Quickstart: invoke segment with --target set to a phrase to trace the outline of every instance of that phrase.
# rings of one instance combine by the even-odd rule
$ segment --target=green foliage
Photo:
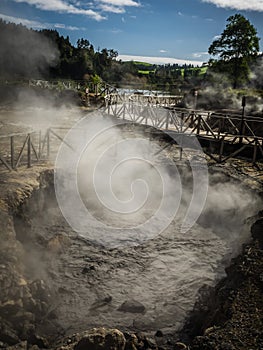
[[[208,50],[209,54],[220,57],[219,59],[214,61],[210,61],[210,65],[214,70],[216,72],[226,72],[229,79],[233,84],[234,88],[248,81],[249,73],[249,65],[251,61],[257,57],[259,50],[259,40],[256,29],[254,27],[245,17],[239,14],[231,16],[227,19],[227,24],[225,29],[219,38],[213,41]]]
[[[51,79],[84,80],[80,83],[81,89],[89,85],[91,93],[99,88],[102,80],[106,81],[118,87],[129,87],[165,90],[171,93],[178,93],[182,85],[200,85],[205,76],[206,68],[195,67],[192,65],[186,65],[180,66],[177,64],[159,65],[136,61],[124,62],[116,60],[118,54],[116,50],[106,48],[96,51],[88,39],[84,38],[78,39],[75,46],[71,44],[69,37],[63,37],[55,30],[46,29],[38,31],[31,30],[21,25],[8,24],[0,20],[0,78],[35,79]],[[56,59],[51,62],[50,57],[55,54]],[[34,53],[34,60],[31,58]]]

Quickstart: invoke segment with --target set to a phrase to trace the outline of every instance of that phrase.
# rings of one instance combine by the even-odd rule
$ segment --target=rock
[[[145,348],[148,349],[156,349],[158,348],[156,343],[154,339],[147,337],[146,337],[144,341]]]
[[[20,322],[24,322],[23,323],[27,322],[34,323],[35,321],[35,315],[33,313],[22,310],[20,311],[12,317],[12,321],[16,322],[14,323],[16,324]]]
[[[116,329],[94,328],[85,334],[85,336],[74,346],[74,350],[124,350],[126,341],[123,333]]]
[[[262,247],[263,249],[263,218],[261,218],[255,222],[252,226],[251,229],[251,233],[253,238],[259,241],[261,249]]]
[[[27,350],[27,341],[23,341],[17,344],[12,346],[6,347],[6,350]]]
[[[28,340],[31,345],[35,345],[42,349],[43,348],[49,348],[49,344],[46,338],[38,336],[39,335],[33,334],[29,337],[29,339]]]
[[[118,311],[124,312],[135,313],[143,313],[145,312],[145,308],[144,305],[137,301],[133,300],[128,300],[130,301],[126,301],[119,307]]]
[[[125,334],[124,332],[125,340],[126,338],[125,350],[137,350],[137,347],[139,343],[138,344],[138,339],[135,334],[131,334],[126,332]]]
[[[50,293],[48,289],[48,288],[43,280],[35,280],[35,281],[31,283],[30,287],[31,291],[31,293],[35,299],[36,298],[39,299],[43,301],[48,301],[50,298]]]
[[[54,254],[60,254],[66,251],[67,248],[71,245],[71,241],[69,237],[66,234],[58,233],[48,241],[47,247],[48,251]]]
[[[23,303],[21,299],[17,299],[19,300],[9,300],[5,302],[1,305],[0,306],[0,312],[2,315],[6,314],[9,316],[15,314],[20,311],[23,307]]]
[[[27,284],[26,280],[24,278],[20,278],[18,282],[18,286],[26,286]]]
[[[4,328],[0,329],[0,341],[1,341],[10,345],[12,345],[16,344],[20,342],[20,340],[14,330],[9,329],[11,328],[3,327]]]
[[[95,266],[93,265],[89,266],[87,266],[82,269],[82,274],[86,274],[92,272],[90,271],[95,271]]]
[[[161,330],[157,330],[155,334],[155,337],[163,337],[163,334]]]
[[[174,349],[175,350],[182,350],[187,349],[187,347],[184,343],[178,342],[176,344],[175,342]]]

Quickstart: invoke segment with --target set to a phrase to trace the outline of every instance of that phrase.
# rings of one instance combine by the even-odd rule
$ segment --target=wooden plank
[[[28,141],[28,135],[27,135],[22,147],[19,153],[17,161],[15,165],[15,169],[19,166],[22,156],[24,149]]]
[[[14,136],[11,136],[10,139],[10,144],[11,160],[11,168],[14,169],[15,167],[14,151]]]
[[[56,133],[51,129],[53,128],[48,129],[50,130],[50,134],[51,133],[56,137],[62,142],[68,146],[71,150],[75,152],[74,148],[66,141]]]
[[[0,157],[0,161],[5,165],[8,170],[12,171],[13,170],[11,166],[6,162],[4,158],[2,158],[1,154]]]
[[[27,147],[27,167],[30,168],[31,166],[31,136],[32,135],[28,134]]]

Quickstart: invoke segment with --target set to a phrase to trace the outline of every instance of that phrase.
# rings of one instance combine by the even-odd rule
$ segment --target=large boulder
[[[251,229],[251,233],[253,238],[259,241],[260,247],[263,248],[263,218],[261,218],[255,222],[252,226]]]
[[[74,347],[74,350],[124,350],[126,341],[123,333],[116,329],[95,328],[85,333],[85,334]]]

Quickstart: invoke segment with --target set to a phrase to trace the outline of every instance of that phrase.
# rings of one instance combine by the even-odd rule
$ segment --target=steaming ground
[[[28,244],[28,267],[32,278],[42,278],[48,281],[51,288],[56,293],[51,310],[56,311],[58,324],[68,333],[84,330],[93,326],[106,326],[132,330],[155,331],[160,328],[165,333],[171,333],[179,330],[188,314],[193,308],[200,288],[205,285],[214,285],[224,274],[224,269],[232,256],[237,254],[243,242],[249,239],[249,227],[244,220],[256,212],[258,205],[255,196],[220,172],[209,175],[209,192],[206,206],[200,220],[186,233],[181,232],[182,218],[188,205],[192,187],[191,173],[186,166],[182,164],[180,176],[183,186],[182,206],[176,216],[161,234],[155,235],[135,246],[131,244],[113,248],[96,244],[90,237],[108,236],[109,228],[91,224],[86,226],[86,233],[79,235],[70,227],[62,215],[52,194],[51,198],[42,197],[42,209],[30,217],[32,225],[31,232],[38,245]],[[31,114],[23,111],[2,120],[2,125],[29,126],[35,128],[39,125],[54,125],[62,122],[72,124],[72,119],[79,120],[79,114],[72,111],[50,109],[50,113],[40,107],[41,116],[38,120],[36,109]],[[102,211],[96,200],[92,201],[93,194],[90,190],[90,173],[80,184],[80,190],[84,193],[82,197],[87,207],[92,209],[94,216],[107,221],[113,228],[120,225],[120,217]],[[172,179],[176,175],[165,162],[174,155],[175,149],[168,150],[155,159]],[[118,178],[122,180],[124,185],[133,181],[138,174],[137,163],[133,164],[129,171],[130,178],[124,177],[122,172],[118,173],[115,188],[120,189]],[[158,198],[162,189],[155,185],[155,178],[158,174],[146,167],[144,171],[151,180],[152,188],[157,190]],[[157,208],[153,194],[149,205],[136,219],[144,218]],[[38,326],[44,333],[48,332],[47,323]],[[86,165],[86,160],[84,156],[80,164],[80,172]],[[128,195],[122,191],[115,193],[123,199]],[[74,201],[68,197],[68,202],[74,213]],[[155,143],[147,141],[151,149],[155,150]],[[91,152],[95,160],[95,154]]]
[[[33,232],[47,242],[48,250],[48,256],[43,257],[44,261],[48,258],[48,264],[46,268],[37,270],[38,277],[43,274],[43,278],[49,280],[53,290],[58,290],[58,296],[54,301],[52,308],[56,310],[59,324],[69,333],[86,329],[93,326],[106,326],[132,330],[140,330],[151,332],[161,328],[165,334],[177,331],[182,327],[186,316],[192,310],[200,288],[204,285],[214,285],[216,281],[224,275],[224,268],[231,256],[236,254],[243,242],[249,238],[249,228],[244,224],[245,206],[235,207],[236,214],[233,219],[233,210],[229,213],[220,210],[221,204],[217,207],[211,208],[211,204],[215,199],[215,192],[210,190],[207,210],[202,218],[207,227],[196,224],[186,235],[180,232],[180,223],[174,220],[164,232],[155,238],[137,246],[123,246],[119,248],[109,249],[98,246],[73,232],[62,217],[58,208],[50,204],[42,220],[33,220]],[[240,202],[250,200],[252,205],[256,204],[250,195],[239,190],[236,184],[225,182],[227,191],[237,191]],[[130,301],[131,305],[125,312],[120,310],[121,305]],[[228,194],[221,191],[221,199],[230,200]],[[213,216],[217,221],[213,225]],[[97,230],[97,236],[103,233]],[[227,181],[221,177],[219,181]],[[215,183],[216,188],[220,183]]]
[[[129,133],[124,133],[118,142],[119,148],[112,148],[112,139],[117,139],[107,135],[96,139],[95,145],[90,145],[82,155],[78,168],[79,191],[83,201],[95,220],[87,220],[76,211],[75,196],[66,197],[67,205],[73,216],[86,223],[79,235],[69,226],[54,203],[48,202],[44,217],[40,221],[34,218],[32,229],[35,235],[45,241],[48,249],[48,257],[44,254],[43,260],[48,259],[47,267],[38,271],[58,293],[58,298],[53,301],[60,325],[68,333],[79,331],[95,326],[105,326],[131,330],[140,330],[151,332],[161,329],[165,334],[174,333],[180,329],[198,297],[198,292],[203,285],[212,286],[224,275],[224,268],[233,256],[238,253],[243,243],[249,239],[249,226],[244,219],[255,213],[258,205],[256,197],[238,183],[232,180],[221,172],[217,172],[209,174],[209,188],[207,200],[203,213],[198,222],[186,233],[181,232],[181,225],[190,201],[193,188],[191,171],[184,161],[179,167],[179,175],[172,167],[168,157],[174,158],[175,147],[156,156],[154,165],[159,165],[167,176],[165,184],[168,188],[167,193],[172,193],[171,183],[174,178],[181,177],[183,191],[178,213],[159,235],[154,232],[155,226],[140,227],[135,231],[137,236],[125,236],[124,229],[141,223],[155,212],[160,199],[167,200],[157,179],[160,174],[147,163],[141,164],[138,159],[132,159],[133,149],[130,143]],[[108,190],[106,178],[111,180],[113,194],[122,200],[123,208],[132,198],[132,207],[128,206],[132,213],[113,211],[114,201],[109,202]],[[145,196],[144,187],[135,188],[133,193],[131,185],[139,178],[147,181],[150,200],[143,202],[141,197]],[[136,148],[137,155],[142,157],[150,153],[149,148],[156,155],[156,142],[147,140],[147,153],[143,147]],[[132,163],[123,167],[123,149]],[[93,175],[97,179],[97,192],[92,187]],[[64,187],[72,186],[67,176],[64,180]],[[132,143],[138,145],[138,134],[132,137]],[[159,223],[167,219],[160,215],[156,224],[158,229]],[[109,207],[103,208],[104,203],[109,203]],[[98,159],[103,162],[101,169]],[[115,162],[120,166],[114,168]],[[98,201],[97,195],[102,195]],[[115,169],[112,173],[108,169]]]

